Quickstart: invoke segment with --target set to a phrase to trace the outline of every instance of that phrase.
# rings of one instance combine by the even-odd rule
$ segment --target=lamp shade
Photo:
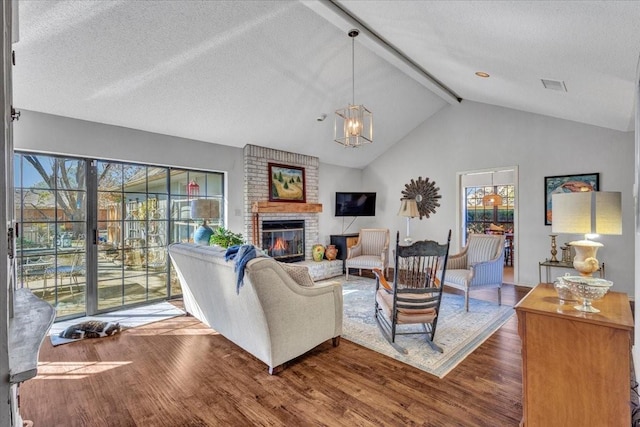
[[[498,206],[502,205],[503,201],[502,197],[500,195],[491,193],[493,194],[488,194],[483,197],[482,202],[483,206],[488,207]]]
[[[220,217],[219,201],[212,199],[196,199],[191,202],[191,219],[210,219],[214,218],[216,219]]]
[[[411,218],[418,217],[419,213],[417,203],[415,199],[411,198],[401,198],[401,204],[400,208],[398,212],[398,216],[406,217]]]
[[[622,219],[621,192],[571,192],[571,193],[552,194],[552,232],[557,233],[592,234],[607,234],[618,235],[622,234]]]

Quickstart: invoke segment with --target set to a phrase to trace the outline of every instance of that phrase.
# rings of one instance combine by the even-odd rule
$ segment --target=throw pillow
[[[309,273],[308,268],[303,266],[293,265],[289,263],[279,262],[283,269],[298,285],[306,287],[310,287],[314,286],[314,282]]]

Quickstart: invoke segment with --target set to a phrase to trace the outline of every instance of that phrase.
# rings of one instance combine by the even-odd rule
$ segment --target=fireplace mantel
[[[318,213],[322,212],[322,204],[314,203],[298,203],[272,202],[265,201],[261,202],[254,202],[252,206],[252,213]]]

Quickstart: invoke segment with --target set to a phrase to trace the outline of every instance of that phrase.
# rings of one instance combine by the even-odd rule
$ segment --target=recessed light
[[[475,72],[475,75],[482,78],[488,78],[491,76],[487,73],[482,71],[477,71],[479,72]]]

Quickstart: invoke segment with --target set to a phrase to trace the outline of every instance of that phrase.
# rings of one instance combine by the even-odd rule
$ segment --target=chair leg
[[[73,288],[73,279],[72,275],[69,275],[69,291],[72,297],[74,295]],[[61,287],[62,285],[63,279],[61,276]]]
[[[469,310],[469,292],[467,289],[465,292],[465,311],[468,312]]]
[[[435,334],[432,332],[430,332],[426,325],[427,324],[422,324],[424,329],[427,336],[426,340],[429,345],[432,349],[441,353],[443,353],[443,349],[434,342],[433,339]]]
[[[270,375],[276,375],[280,373],[284,370],[285,366],[285,364],[284,364],[273,367],[268,367],[268,371]]]
[[[501,287],[498,287],[498,304],[501,305]]]
[[[390,322],[378,307],[376,302],[375,320],[381,332],[384,337],[393,348],[400,353],[404,354],[408,354],[408,350],[407,350],[399,345],[394,341],[395,331],[391,332],[393,327],[395,330],[395,325],[392,326],[389,322]]]
[[[349,278],[349,267],[347,267],[346,270],[346,279],[348,282]]]

